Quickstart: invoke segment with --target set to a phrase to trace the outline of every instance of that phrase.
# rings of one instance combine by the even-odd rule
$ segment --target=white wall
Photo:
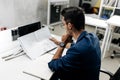
[[[0,27],[1,27],[5,26],[9,28],[14,27],[16,27],[24,25],[38,21],[40,21],[43,23],[41,24],[46,24],[47,22],[47,4],[48,0],[0,0]],[[70,6],[78,6],[79,2],[79,0],[70,0]],[[94,5],[97,0],[92,0],[92,5]]]
[[[0,27],[5,26],[9,28],[14,27],[16,27],[24,25],[38,21],[40,21],[45,24],[47,20],[46,21],[47,17],[46,18],[47,14],[47,0],[0,0]]]
[[[0,27],[7,26],[5,27],[10,27],[14,26],[14,22],[15,24],[14,20],[15,22],[15,18],[14,14],[15,16],[14,8],[13,4],[14,0],[0,0]]]
[[[79,4],[79,0],[70,0],[70,6],[78,6]]]
[[[15,24],[16,26],[23,25],[29,23],[36,22],[37,21],[41,21],[42,23],[46,23],[47,9],[47,2],[44,2],[48,0],[16,0],[14,1],[15,11],[15,21],[16,19]]]

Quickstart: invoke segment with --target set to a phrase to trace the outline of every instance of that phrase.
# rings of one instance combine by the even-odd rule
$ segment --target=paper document
[[[22,47],[24,51],[31,59],[35,59],[40,56],[47,52],[48,51],[56,47],[57,47],[53,42],[49,40],[50,36],[50,33],[48,27],[43,27],[45,28],[41,28],[41,29],[34,32],[21,37],[17,40],[19,40]]]
[[[47,80],[49,80],[53,73],[49,68],[48,66],[48,62],[52,59],[53,55],[47,54],[46,54],[42,56],[33,61],[27,66],[26,67],[25,69],[24,67],[23,73],[26,72],[24,73],[28,73],[28,76],[30,73],[31,76],[44,79]]]

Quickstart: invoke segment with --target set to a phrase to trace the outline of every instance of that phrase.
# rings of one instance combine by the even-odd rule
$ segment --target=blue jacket
[[[101,64],[101,53],[99,41],[97,37],[94,33],[88,33],[85,31],[84,30],[78,38],[77,42],[72,44],[70,48],[67,50],[66,55],[58,59],[53,60],[48,63],[49,68],[53,71],[55,71],[55,72],[60,79],[61,77],[61,80],[99,80],[99,72]]]

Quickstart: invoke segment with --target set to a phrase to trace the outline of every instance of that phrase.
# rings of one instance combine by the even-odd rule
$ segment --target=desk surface
[[[26,55],[23,55],[19,57],[12,59],[8,61],[6,61],[3,59],[2,58],[2,57],[12,53],[14,53],[20,49],[19,42],[17,41],[11,42],[13,41],[9,40],[7,41],[3,41],[3,42],[1,41],[3,45],[0,45],[1,47],[0,46],[1,50],[3,47],[2,47],[4,44],[4,42],[8,42],[10,45],[5,46],[4,49],[5,47],[4,51],[0,51],[0,80],[40,80],[40,78],[37,78],[23,73],[23,72],[27,66],[31,64],[35,64],[34,61],[30,60]],[[48,57],[50,58],[49,60],[52,58],[48,56],[47,57],[47,58],[43,57],[45,58],[40,57],[42,58],[42,62],[43,60],[46,64],[46,66],[48,62]],[[43,70],[40,70],[45,66],[41,65],[41,67],[39,67],[36,69],[38,73]],[[36,62],[39,62],[39,60],[38,58]],[[52,54],[51,54],[52,56],[54,55]],[[48,79],[47,77],[46,79]],[[51,73],[52,75],[52,72]]]
[[[53,54],[48,53],[48,54],[43,55],[39,57],[35,60],[31,60],[27,57],[29,56],[23,55],[21,56],[10,60],[8,61],[4,61],[6,60],[2,59],[2,57],[15,52],[15,51],[19,50],[19,47],[16,47],[16,49],[9,51],[5,52],[4,54],[0,54],[0,80],[40,80],[41,77],[42,78],[48,80],[49,80],[49,79],[53,73],[48,67],[48,63],[51,59],[53,55]],[[23,71],[27,71],[28,73],[32,73],[32,74],[40,77],[40,78],[34,77],[23,73]],[[49,74],[44,75],[47,71]],[[42,72],[45,71],[44,73]]]
[[[4,60],[0,58],[0,80],[40,80],[40,79],[27,75],[22,72],[24,67],[26,67],[26,65],[27,65],[32,61],[29,59],[24,55],[22,56],[21,56],[17,58],[7,61],[4,61]],[[1,58],[3,55],[0,56]]]
[[[106,21],[95,18],[89,17],[90,16],[85,16],[85,24],[89,25],[96,26],[103,28],[108,28],[108,23],[107,25]]]
[[[120,16],[115,15],[111,17],[111,18],[107,20],[107,23],[111,25],[120,27],[120,22],[119,22],[120,20]]]

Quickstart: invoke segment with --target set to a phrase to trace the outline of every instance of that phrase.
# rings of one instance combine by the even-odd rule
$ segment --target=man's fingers
[[[55,43],[57,45],[59,45],[60,41],[59,42],[56,38],[52,37],[53,38],[48,38]]]

